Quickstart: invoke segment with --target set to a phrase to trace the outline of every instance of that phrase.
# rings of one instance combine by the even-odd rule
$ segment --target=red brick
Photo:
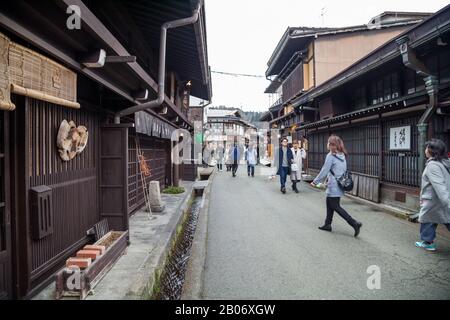
[[[105,246],[95,245],[87,245],[82,249],[87,250],[95,250],[99,251],[100,256],[102,254],[103,254],[106,248]]]
[[[97,259],[97,258],[99,255],[99,251],[95,250],[79,250],[76,255],[77,258],[90,258],[93,260]]]
[[[66,267],[73,266],[71,265],[77,266],[81,269],[85,269],[85,268],[89,267],[92,261],[90,258],[72,258],[74,257],[67,259],[66,263]]]

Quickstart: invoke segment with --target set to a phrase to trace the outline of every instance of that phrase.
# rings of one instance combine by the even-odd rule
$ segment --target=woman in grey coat
[[[333,215],[335,211],[354,228],[354,236],[357,237],[360,231],[362,224],[350,216],[340,205],[340,198],[344,195],[344,191],[339,186],[335,177],[340,177],[347,171],[346,155],[346,150],[343,142],[341,138],[335,135],[331,135],[328,140],[327,148],[330,151],[326,157],[325,162],[320,172],[310,185],[317,187],[322,180],[328,178],[326,194],[326,200],[327,214],[325,224],[318,229],[331,232],[332,231],[331,222],[332,224]]]
[[[438,139],[432,139],[426,143],[425,155],[428,159],[422,177],[420,200],[421,206],[418,219],[421,224],[420,229],[420,235],[422,241],[415,242],[416,246],[429,251],[435,251],[436,247],[434,240],[436,236],[436,229],[438,224],[444,224],[450,232],[450,162],[447,155],[446,146],[444,142]]]

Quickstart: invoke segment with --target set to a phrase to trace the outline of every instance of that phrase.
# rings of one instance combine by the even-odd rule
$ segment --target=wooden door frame
[[[133,124],[128,124],[106,124],[100,125],[99,152],[99,186],[98,184],[99,197],[100,219],[107,219],[111,228],[114,224],[119,226],[120,231],[124,231],[129,230],[128,197],[128,134],[129,128],[133,126]],[[103,172],[110,166],[110,162],[116,160],[121,161],[122,166],[115,174],[121,178],[119,185],[115,184],[105,183],[104,179],[107,175]],[[112,152],[115,154],[104,154],[104,146],[111,145],[112,141],[105,133],[108,131],[120,134],[120,141],[116,141],[122,145],[122,149],[118,153]],[[120,190],[120,197],[116,198],[116,207],[121,207],[121,208],[113,212],[106,210],[107,204],[103,198],[103,194],[111,194],[111,190]]]
[[[10,127],[11,141],[15,141],[10,147],[11,154],[10,163],[11,175],[10,180],[12,193],[11,196],[11,227],[13,270],[13,294],[15,298],[21,298],[26,297],[30,289],[31,259],[31,240],[29,236],[28,194],[29,184],[29,171],[27,158],[29,142],[29,126],[27,126],[27,117],[29,114],[29,107],[25,97],[19,96],[14,96],[17,109],[10,116]]]
[[[3,132],[1,132],[4,138],[3,146],[5,150],[2,150],[4,154],[3,159],[3,168],[0,169],[4,171],[2,175],[5,180],[0,182],[4,184],[4,206],[5,232],[4,237],[5,235],[6,268],[5,272],[6,276],[6,292],[5,290],[6,296],[0,298],[9,299],[13,299],[13,281],[12,272],[13,268],[12,265],[11,232],[11,224],[10,193],[10,171],[9,148],[9,112],[5,111],[0,111],[3,112]]]

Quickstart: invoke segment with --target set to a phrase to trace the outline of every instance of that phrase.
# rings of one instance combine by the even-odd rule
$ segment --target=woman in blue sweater
[[[332,231],[331,222],[332,224],[333,215],[335,211],[355,229],[354,237],[358,236],[362,224],[351,217],[340,205],[340,198],[344,195],[344,191],[339,186],[335,177],[340,177],[347,171],[346,155],[347,151],[341,138],[335,135],[331,135],[328,140],[327,148],[330,151],[327,156],[324,164],[320,172],[311,184],[316,187],[318,184],[326,178],[328,179],[326,193],[326,198],[327,214],[325,224],[318,228],[325,231]]]

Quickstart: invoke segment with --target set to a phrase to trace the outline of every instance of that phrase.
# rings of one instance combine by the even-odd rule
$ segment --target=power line
[[[218,71],[212,71],[210,72],[220,74],[233,76],[238,77],[238,76],[245,77],[266,78],[265,77],[265,76],[258,75],[244,74],[237,73],[233,73]]]

